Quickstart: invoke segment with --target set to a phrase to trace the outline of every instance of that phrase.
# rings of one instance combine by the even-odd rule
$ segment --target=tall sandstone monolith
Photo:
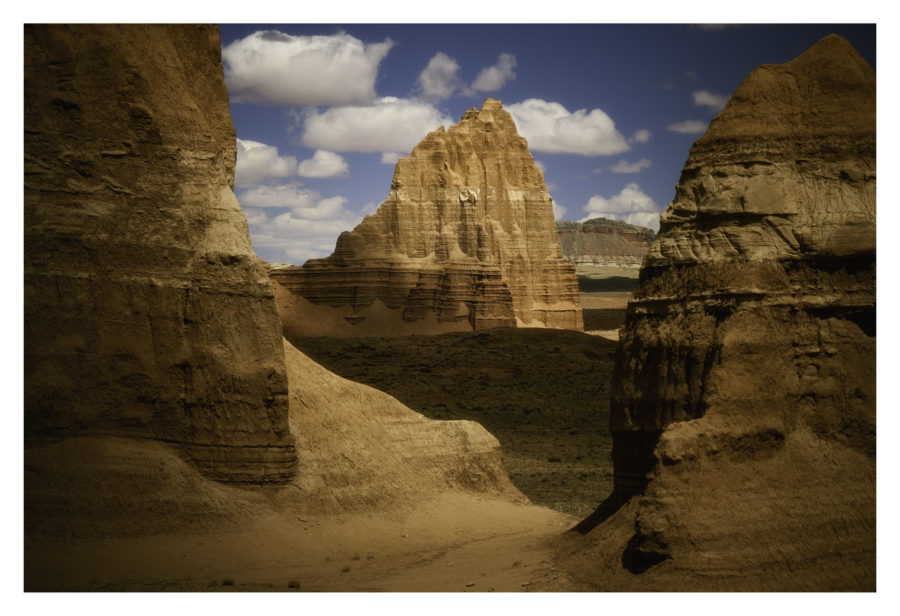
[[[875,74],[845,39],[830,35],[788,64],[760,66],[745,79],[703,137],[694,144],[658,235],[643,266],[618,349],[611,407],[615,485],[613,496],[578,529],[588,534],[588,548],[575,550],[592,562],[594,578],[610,588],[665,589],[874,590],[875,572]]]
[[[236,483],[286,482],[296,470],[296,454],[288,423],[288,398],[281,330],[271,286],[252,249],[245,218],[232,191],[236,146],[221,65],[218,29],[213,26],[40,26],[25,26],[25,445],[52,438],[103,435],[146,437],[181,445],[205,475]]]
[[[498,100],[486,99],[481,110],[469,109],[458,124],[430,132],[408,155],[397,163],[388,198],[372,216],[367,216],[354,230],[340,234],[334,253],[327,258],[308,261],[304,266],[269,270],[286,335],[404,335],[518,326],[584,329],[573,264],[562,257],[548,192],[542,175],[511,117]]]

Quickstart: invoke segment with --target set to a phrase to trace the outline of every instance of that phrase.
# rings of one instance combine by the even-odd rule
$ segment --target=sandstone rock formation
[[[269,281],[251,246],[246,222],[232,192],[236,144],[222,72],[217,28],[200,26],[84,26],[28,26],[25,30],[26,117],[25,122],[25,584],[28,589],[58,589],[77,578],[90,589],[104,589],[103,576],[117,576],[122,565],[144,579],[159,561],[167,572],[174,552],[198,566],[250,551],[247,545],[288,543],[292,560],[309,547],[297,514],[412,508],[430,498],[484,497],[499,497],[509,508],[526,501],[502,471],[499,443],[477,423],[429,421],[385,394],[335,376],[284,343]],[[195,547],[223,533],[240,533],[225,551]]]
[[[581,330],[583,325],[573,264],[563,258],[555,230],[550,197],[524,139],[518,135],[513,120],[497,100],[487,99],[481,110],[469,109],[459,123],[445,131],[442,127],[426,136],[406,158],[398,160],[388,199],[352,231],[340,234],[334,254],[324,259],[311,260],[301,267],[270,269],[279,312],[287,335],[394,335],[471,330],[502,326],[551,327]]]
[[[153,438],[182,445],[206,475],[226,481],[284,483],[294,474],[296,457],[287,419],[288,404],[280,326],[269,283],[252,250],[246,221],[232,190],[236,148],[220,61],[219,37],[215,26],[68,26],[25,27],[25,393],[27,439],[102,434]]]
[[[655,236],[654,232],[650,229],[615,220],[598,217],[581,223],[562,221],[556,224],[563,255],[577,265],[581,264],[598,265],[640,266]]]
[[[875,561],[875,73],[844,39],[831,35],[785,65],[764,65],[750,74],[690,153],[673,201],[661,219],[661,230],[644,263],[619,346],[611,410],[616,488],[608,501],[578,528],[589,537],[571,545],[576,571],[592,563],[591,578],[605,588],[662,589],[874,590]]]

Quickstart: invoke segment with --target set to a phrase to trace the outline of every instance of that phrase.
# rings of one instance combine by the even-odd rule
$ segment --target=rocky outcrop
[[[560,221],[556,225],[563,255],[577,265],[603,265],[640,266],[655,236],[654,232],[650,229],[629,224],[622,221],[600,217],[580,222]]]
[[[324,259],[311,260],[301,267],[269,269],[286,334],[292,335],[393,335],[473,330],[502,326],[550,327],[582,330],[583,325],[573,264],[562,257],[554,224],[551,199],[524,139],[518,135],[513,120],[497,100],[487,99],[481,110],[469,109],[460,122],[446,131],[442,127],[426,136],[406,158],[398,160],[388,199],[352,231],[340,234],[334,254]]]
[[[611,411],[616,486],[609,500],[578,528],[590,538],[575,551],[594,562],[594,577],[608,588],[675,589],[874,590],[875,561],[875,75],[846,40],[831,35],[788,64],[760,66],[746,78],[704,136],[694,144],[658,236],[644,263],[618,350]]]
[[[527,502],[503,472],[499,442],[474,421],[429,421],[386,394],[335,376],[283,341],[268,277],[252,250],[247,225],[231,190],[236,149],[219,58],[219,34],[213,26],[28,26],[26,32],[25,490],[26,588],[59,589],[62,580],[81,576],[89,588],[102,590],[119,551],[142,574],[143,557],[155,558],[157,544],[178,537],[238,531],[275,543],[285,528],[297,554],[307,548],[296,514],[398,511],[429,498],[498,497],[507,504]],[[207,563],[225,556],[193,549],[202,542],[190,541],[191,551]],[[59,558],[62,545],[77,547],[78,558]],[[262,519],[278,529],[255,526]]]
[[[296,455],[288,424],[288,402],[281,329],[270,284],[251,247],[246,220],[232,191],[236,148],[222,72],[218,29],[205,26],[57,26],[25,27],[25,413],[26,445],[64,436],[113,435],[150,438],[179,444],[209,477],[237,483],[285,483],[296,471]]]

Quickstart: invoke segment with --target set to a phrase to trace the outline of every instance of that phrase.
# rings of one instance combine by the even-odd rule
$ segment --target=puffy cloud
[[[299,265],[311,258],[319,258],[327,256],[333,252],[338,234],[353,228],[360,222],[362,216],[344,209],[337,218],[319,219],[306,218],[293,211],[271,216],[265,211],[244,207],[250,229],[252,242],[256,252],[271,262],[283,261]]]
[[[235,185],[240,186],[249,186],[254,185],[267,178],[283,178],[297,175],[297,159],[293,156],[279,156],[277,147],[254,141],[237,139],[237,158],[235,172]]]
[[[555,200],[552,203],[552,208],[555,220],[559,221],[564,220],[564,216],[567,210],[567,208],[558,204]]]
[[[297,169],[299,175],[303,177],[314,178],[323,178],[340,177],[349,175],[348,163],[338,154],[324,150],[316,150],[312,158],[300,162]]]
[[[367,44],[345,33],[326,36],[292,36],[273,30],[256,32],[244,38],[233,42],[222,49],[225,77],[232,102],[267,103],[289,105],[341,105],[370,103],[375,97],[375,81],[379,65],[394,44],[389,38],[380,43]]]
[[[636,131],[629,141],[636,143],[645,143],[649,141],[652,135],[651,131],[645,129],[641,129]]]
[[[395,164],[398,160],[404,156],[401,152],[383,152],[381,156],[381,164]]]
[[[673,132],[685,134],[701,134],[707,129],[708,123],[702,120],[689,120],[681,122],[675,123],[667,125],[668,130]]]
[[[282,261],[300,264],[307,259],[326,256],[332,252],[339,234],[356,226],[362,218],[361,214],[346,209],[347,199],[341,195],[324,198],[317,192],[294,185],[262,186],[239,192],[237,196],[249,224],[252,242],[257,253],[271,262]]]
[[[303,123],[302,142],[305,146],[333,151],[382,152],[408,152],[428,133],[443,125],[452,125],[452,121],[432,105],[421,101],[388,97],[378,99],[373,106],[333,107],[321,112],[313,108],[300,116]]]
[[[608,169],[614,173],[623,173],[627,174],[632,173],[638,173],[645,169],[650,167],[652,163],[651,163],[650,159],[643,158],[638,161],[630,163],[623,159],[620,160]],[[597,172],[602,171],[599,169],[594,171]]]
[[[637,183],[628,183],[620,193],[607,199],[598,195],[592,196],[583,210],[589,213],[583,220],[599,216],[621,220],[629,223],[651,228],[655,230],[659,230],[659,208],[652,199],[642,191]]]
[[[448,98],[453,95],[456,90],[464,86],[459,75],[460,66],[456,61],[442,52],[438,52],[429,61],[426,67],[418,76],[418,83],[424,98],[432,100],[440,100]]]
[[[728,101],[729,97],[722,95],[712,93],[706,90],[693,92],[693,98],[695,106],[704,106],[708,107],[713,111],[718,112],[722,110]]]
[[[303,188],[299,185],[286,184],[271,186],[259,186],[236,193],[239,201],[243,207],[266,208],[278,207],[283,208],[304,208],[313,207],[320,196],[317,191]]]
[[[516,76],[514,70],[516,66],[516,59],[513,54],[503,53],[498,56],[496,64],[492,66],[483,68],[479,73],[472,85],[472,89],[484,92],[489,92],[499,90],[509,81],[514,80]]]
[[[546,168],[543,162],[536,160],[534,162],[536,167],[543,172],[546,173]]]
[[[519,132],[528,140],[529,147],[534,151],[553,153],[569,153],[591,156],[617,154],[629,150],[630,147],[609,116],[600,109],[594,109],[589,112],[584,109],[570,112],[560,104],[539,99],[528,99],[520,103],[511,104],[505,108],[513,116]]]

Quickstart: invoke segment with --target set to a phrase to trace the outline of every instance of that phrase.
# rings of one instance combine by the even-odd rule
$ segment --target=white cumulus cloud
[[[380,163],[385,164],[396,164],[397,161],[405,155],[399,152],[382,152]]]
[[[349,170],[347,162],[340,155],[336,153],[324,150],[316,150],[312,158],[300,162],[298,166],[298,175],[310,178],[320,178],[343,177],[349,175]]]
[[[336,239],[341,232],[352,229],[361,221],[363,215],[347,209],[347,199],[340,195],[323,198],[318,192],[293,185],[261,186],[239,192],[237,196],[248,221],[253,245],[256,252],[271,262],[288,262],[301,265],[307,259],[327,256],[333,251]]]
[[[619,160],[617,163],[608,169],[614,173],[622,173],[627,174],[634,173],[638,173],[652,165],[650,159],[643,158],[635,162],[629,162],[624,159]],[[597,172],[602,171],[599,169],[594,171]]]
[[[552,210],[554,215],[554,219],[558,221],[564,220],[564,216],[567,210],[567,208],[558,204],[555,200],[552,203]]]
[[[660,210],[652,198],[645,194],[637,183],[629,183],[618,194],[608,198],[597,195],[592,196],[583,208],[588,214],[583,220],[601,216],[607,218],[622,220],[628,223],[651,228],[655,230],[659,230],[659,218]]]
[[[408,152],[428,133],[443,125],[452,125],[452,120],[430,104],[421,101],[389,97],[377,99],[372,106],[333,107],[321,112],[316,109],[312,109],[301,115],[302,129],[302,143],[307,146],[332,151],[384,152]]]
[[[496,64],[492,66],[483,68],[479,73],[472,85],[472,89],[484,92],[491,92],[501,89],[507,82],[515,79],[516,75],[514,71],[516,64],[516,59],[514,55],[509,53],[503,53],[498,56]]]
[[[375,99],[375,82],[379,65],[394,44],[389,38],[379,43],[367,44],[346,33],[326,36],[293,36],[274,30],[256,31],[243,39],[234,41],[222,49],[224,73],[232,102],[266,103],[289,105],[334,105],[365,104]]]
[[[256,252],[271,262],[287,262],[300,265],[310,258],[321,258],[327,256],[333,252],[337,238],[341,232],[353,229],[362,219],[361,215],[345,210],[336,218],[324,219],[314,219],[305,217],[293,211],[271,216],[264,210],[256,210],[244,207],[250,229],[252,242]]]
[[[319,192],[296,185],[285,184],[269,186],[258,186],[235,193],[242,206],[258,208],[312,208],[320,197]]]
[[[600,109],[594,109],[589,112],[585,109],[569,112],[562,104],[536,99],[528,99],[522,102],[509,105],[505,108],[513,117],[519,132],[527,139],[530,150],[551,153],[569,153],[591,156],[615,154],[627,151],[630,147],[609,116]]]
[[[675,123],[667,125],[668,130],[673,132],[685,134],[701,134],[707,129],[708,123],[702,120],[689,120],[681,122]]]
[[[695,106],[703,106],[707,107],[711,110],[717,112],[721,111],[729,100],[729,97],[722,95],[712,93],[706,90],[700,90],[692,93]]]
[[[640,129],[634,133],[630,140],[631,142],[640,143],[644,143],[648,142],[652,135],[651,131],[644,129]]]
[[[252,186],[267,178],[283,178],[297,175],[297,159],[293,156],[279,156],[277,147],[250,140],[237,139],[237,158],[235,172],[235,185],[240,186]]]
[[[418,75],[418,84],[424,98],[431,100],[440,100],[448,98],[464,85],[459,75],[460,66],[455,60],[442,52],[438,52],[429,61],[425,69]]]

